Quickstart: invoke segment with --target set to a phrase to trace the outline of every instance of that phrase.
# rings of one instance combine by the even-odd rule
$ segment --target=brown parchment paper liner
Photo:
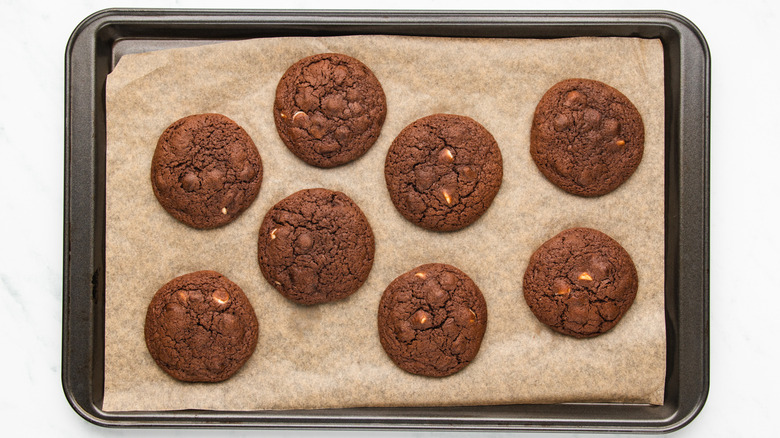
[[[244,410],[376,406],[460,405],[594,401],[662,404],[665,369],[664,282],[664,213],[663,58],[661,41],[623,38],[584,38],[549,40],[457,39],[386,36],[260,39],[124,56],[107,80],[107,167],[105,385],[103,408],[107,411],[197,409]],[[410,224],[393,208],[383,180],[384,157],[394,137],[413,120],[438,112],[470,115],[495,136],[504,158],[504,182],[491,208],[474,225],[454,233],[433,233]],[[302,188],[324,187],[345,192],[364,210],[376,236],[376,260],[367,282],[347,300],[305,308],[289,302],[264,281],[256,260],[257,231],[266,211],[280,199]],[[530,123],[537,101],[550,86],[571,76],[601,80],[621,90],[640,110],[647,130],[644,158],[635,174],[614,193],[594,199],[575,197],[555,188],[536,169],[529,152]],[[360,160],[333,170],[307,166],[286,149],[273,127],[272,106],[276,85],[286,68],[301,57],[323,52],[340,52],[358,58],[373,70],[387,94],[388,115],[378,141]],[[202,231],[183,226],[164,211],[154,198],[149,179],[151,158],[159,135],[170,123],[188,114],[219,112],[237,121],[255,141],[263,159],[264,179],[258,198],[233,224],[214,230]],[[243,289],[257,312],[261,332],[255,354],[233,378],[220,384],[185,384],[168,377],[155,364],[145,347],[143,328],[147,304],[158,289],[173,277],[201,269],[219,270]],[[376,327],[376,312],[382,292],[395,277],[422,263],[447,262],[466,272],[480,286],[488,305],[488,326],[478,357],[460,373],[440,379],[411,375],[394,366],[381,348]],[[523,300],[522,279],[530,255],[539,245],[565,228],[583,226],[599,229],[619,241],[631,255],[639,272],[639,290],[633,306],[613,330],[597,338],[580,340],[554,333],[536,320]]]

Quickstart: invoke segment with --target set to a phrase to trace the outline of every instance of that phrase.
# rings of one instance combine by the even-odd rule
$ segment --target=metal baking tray
[[[77,26],[67,44],[65,63],[65,143],[62,385],[66,396],[75,411],[88,421],[104,426],[145,427],[219,427],[429,430],[669,432],[687,425],[705,404],[709,386],[709,206],[710,56],[706,41],[694,24],[678,14],[667,12],[475,12],[155,10],[113,9],[94,13]],[[664,404],[659,406],[609,403],[459,407],[417,407],[268,411],[201,411],[106,412],[102,410],[104,351],[105,155],[106,151],[105,80],[123,54],[238,39],[289,36],[380,34],[459,37],[556,38],[585,36],[658,38],[663,42],[665,78],[665,273],[667,364]]]

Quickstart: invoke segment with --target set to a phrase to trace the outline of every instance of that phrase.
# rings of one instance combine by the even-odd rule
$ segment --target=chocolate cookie
[[[385,180],[392,201],[398,211],[409,221],[427,229],[438,231],[452,231],[462,229],[477,220],[490,206],[501,185],[503,174],[502,155],[494,138],[483,126],[469,117],[446,114],[436,114],[419,119],[403,129],[393,142],[388,152],[385,163]]]
[[[638,280],[636,268],[630,256],[620,244],[605,234],[589,228],[571,228],[560,233],[540,246],[532,255],[523,280],[523,286],[525,299],[531,310],[540,321],[558,332],[580,338],[597,336],[613,328],[632,304],[637,292]]]
[[[467,366],[474,358],[479,350],[487,322],[487,306],[481,291],[467,275],[455,267],[444,264],[427,264],[418,267],[398,277],[386,288],[380,302],[378,313],[378,327],[381,344],[390,358],[397,366],[410,373],[426,376],[441,377],[452,375]]]
[[[262,163],[257,148],[247,133],[231,119],[219,114],[199,114],[185,117],[171,124],[160,136],[152,159],[151,180],[154,193],[161,205],[176,219],[194,228],[207,229],[218,227],[231,222],[249,207],[259,192],[262,180]]]
[[[260,267],[265,279],[284,296],[297,303],[307,305],[317,304],[342,299],[355,292],[366,280],[373,264],[375,247],[373,232],[361,209],[344,193],[320,188],[299,191],[285,198],[268,211],[260,227],[258,242],[258,258]]]
[[[377,140],[387,112],[385,95],[379,82],[371,70],[358,60],[342,54],[326,53],[307,57],[296,62],[284,73],[277,87],[274,108],[274,118],[278,133],[285,144],[294,154],[307,163],[318,167],[329,168],[345,164],[362,156]]]
[[[547,179],[560,188],[572,194],[588,197],[601,196],[614,190],[632,175],[642,159],[644,143],[644,126],[641,116],[633,104],[619,91],[601,82],[585,79],[569,79],[558,83],[548,90],[537,105],[532,124],[530,151],[537,166]]]
[[[253,308],[241,289],[227,278],[214,271],[199,271],[177,277],[166,284],[155,294],[148,307],[145,325],[145,337],[148,350],[159,367],[176,379],[189,382],[219,382],[227,379],[240,369],[254,352],[258,337],[258,322]]]

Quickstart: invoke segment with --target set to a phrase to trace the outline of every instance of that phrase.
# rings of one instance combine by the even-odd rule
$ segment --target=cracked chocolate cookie
[[[274,118],[278,133],[291,152],[310,165],[325,168],[335,167],[352,161],[363,155],[377,140],[387,112],[385,95],[379,82],[371,70],[358,60],[342,54],[326,53],[307,57],[296,62],[284,73],[277,87],[274,108]]]
[[[262,180],[262,163],[258,150],[249,135],[234,121],[221,114],[199,114],[185,117],[171,124],[160,136],[152,159],[151,174],[152,187],[156,197],[165,210],[182,223],[198,229],[211,229],[230,223],[249,207],[258,194]]]
[[[453,231],[461,229],[476,221],[490,206],[501,185],[503,174],[503,164],[501,152],[493,136],[481,125],[469,117],[446,114],[436,114],[419,119],[403,129],[393,142],[388,152],[385,163],[385,180],[392,201],[398,211],[409,221],[424,228],[437,231]]]
[[[358,206],[344,193],[320,188],[299,191],[282,200],[269,210],[260,226],[258,242],[258,259],[261,270],[266,280],[284,296],[297,303],[307,305],[317,304],[343,299],[355,292],[365,282],[373,265],[375,245],[373,233],[365,216]]]
[[[188,382],[219,382],[227,379],[239,370],[254,352],[258,337],[258,322],[253,308],[242,290],[227,278],[214,271],[199,271],[180,276],[173,279],[156,292],[148,307],[145,325],[145,337],[148,350],[159,367],[174,378]]]
[[[594,80],[582,79],[568,79],[556,84],[544,94],[536,108],[532,124],[530,150],[535,163],[544,176],[555,185],[570,193],[586,197],[600,196],[609,193],[628,180],[637,168],[642,158],[644,145],[644,125],[640,114],[628,98],[611,86]]]
[[[602,232],[587,228],[571,228],[560,233],[540,246],[532,255],[523,279],[524,297],[531,310],[540,321],[558,332],[579,338],[592,337],[603,333],[615,326],[632,304],[637,293],[638,279],[636,268],[630,256],[620,244]]]
[[[467,366],[478,353],[487,323],[487,307],[483,295],[475,283],[464,273],[455,267],[444,264],[425,264],[405,273],[393,280],[383,293],[378,310],[378,327],[381,344],[389,357],[401,369],[414,374],[433,377],[442,377],[452,375]]]

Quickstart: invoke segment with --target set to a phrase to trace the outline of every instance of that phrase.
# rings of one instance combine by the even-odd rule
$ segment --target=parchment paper
[[[124,56],[107,81],[107,169],[105,385],[103,407],[106,411],[198,409],[244,410],[376,406],[460,405],[594,401],[662,404],[665,371],[664,280],[664,211],[663,58],[661,41],[624,38],[585,38],[550,40],[458,39],[385,36],[260,39]],[[438,112],[468,115],[482,124],[495,136],[504,158],[504,182],[491,208],[472,226],[454,233],[433,233],[410,224],[394,209],[384,184],[383,165],[389,145],[401,129],[416,119]],[[376,260],[366,284],[347,300],[305,308],[287,301],[263,279],[256,260],[257,233],[264,214],[276,202],[299,189],[324,187],[345,192],[364,210],[376,236]],[[635,174],[615,192],[592,200],[570,195],[554,187],[536,169],[529,152],[530,122],[541,95],[556,82],[573,76],[601,80],[621,90],[640,110],[647,130],[644,158]],[[307,166],[286,149],[275,131],[271,110],[277,82],[288,66],[304,56],[333,50],[361,59],[377,75],[387,95],[388,115],[377,143],[358,161],[332,170]],[[265,173],[259,196],[248,210],[229,226],[200,232],[176,221],[157,203],[149,183],[150,163],[158,137],[170,123],[188,114],[219,112],[238,122],[253,138],[261,154]],[[257,312],[260,326],[259,341],[254,355],[232,379],[218,384],[184,384],[169,377],[156,366],[145,347],[143,328],[147,305],[156,291],[175,276],[202,269],[218,270],[242,287]],[[433,262],[449,263],[465,271],[480,286],[488,305],[488,327],[476,360],[458,374],[440,379],[415,376],[398,369],[386,356],[377,337],[376,312],[382,292],[395,277],[418,265]],[[536,320],[522,297],[522,277],[531,254],[539,245],[565,228],[583,226],[599,229],[619,241],[631,255],[639,272],[639,291],[632,307],[615,329],[597,338],[580,340],[554,333]]]

